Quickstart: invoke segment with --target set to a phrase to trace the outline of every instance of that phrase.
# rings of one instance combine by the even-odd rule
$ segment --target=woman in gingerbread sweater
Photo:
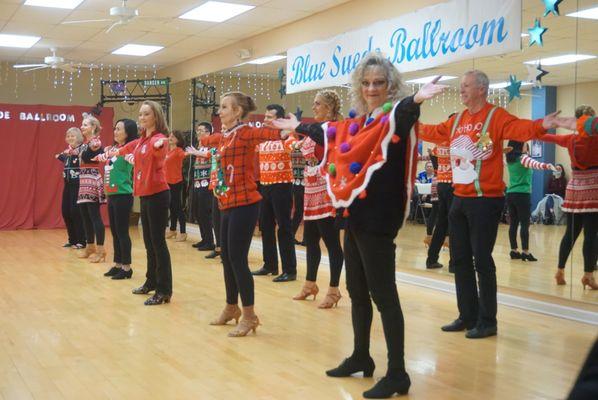
[[[594,272],[598,255],[598,158],[598,118],[586,115],[578,119],[577,126],[572,124],[569,128],[572,130],[577,129],[578,134],[558,135],[544,135],[541,140],[557,144],[567,149],[571,162],[572,175],[567,186],[565,200],[562,208],[567,214],[567,227],[559,248],[558,268],[555,278],[558,285],[565,285],[564,271],[567,260],[578,236],[583,229],[584,235],[584,241],[582,250],[584,262],[584,274],[581,280],[584,289],[588,286],[594,290],[598,290],[598,284],[594,277]]]
[[[277,128],[293,130],[308,136],[317,143],[325,145],[323,172],[327,182],[327,189],[335,208],[347,207],[348,217],[344,246],[347,287],[351,300],[354,341],[353,353],[337,367],[325,372],[332,377],[347,377],[362,370],[365,376],[372,376],[375,366],[370,354],[370,332],[373,315],[372,298],[380,312],[387,346],[388,364],[386,375],[362,395],[367,398],[388,398],[396,393],[406,394],[411,386],[404,362],[404,320],[396,287],[395,238],[405,218],[405,209],[409,202],[410,191],[414,184],[417,146],[417,140],[414,125],[419,116],[420,103],[440,93],[446,86],[436,84],[437,79],[421,88],[415,96],[406,96],[400,75],[388,59],[379,53],[373,52],[363,58],[352,74],[352,98],[357,111],[350,112],[347,120],[325,124],[301,125],[292,115],[287,120],[277,120],[274,124]]]
[[[257,110],[252,98],[238,91],[224,94],[220,101],[219,115],[224,128],[222,133],[201,137],[201,146],[217,148],[219,157],[218,176],[218,183],[214,190],[222,212],[221,227],[221,240],[226,292],[226,305],[219,318],[211,322],[212,325],[224,325],[232,319],[238,320],[242,316],[241,321],[235,329],[228,334],[232,337],[245,336],[252,330],[255,332],[260,322],[254,311],[254,284],[248,263],[248,254],[254,229],[258,219],[258,204],[261,199],[254,177],[255,146],[261,142],[286,138],[287,134],[273,129],[251,127],[241,121],[251,112]],[[242,311],[237,304],[239,295],[243,306]]]

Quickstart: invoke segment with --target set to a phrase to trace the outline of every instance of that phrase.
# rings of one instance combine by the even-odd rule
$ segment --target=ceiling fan
[[[124,25],[128,23],[132,20],[139,17],[139,13],[138,9],[128,8],[126,4],[128,0],[122,0],[122,6],[111,7],[109,11],[110,18],[106,19],[85,20],[67,21],[60,23],[63,24],[77,24],[99,22],[113,22],[110,26],[106,31],[107,34],[114,28],[120,25]]]
[[[55,69],[60,69],[64,70],[68,72],[76,72],[78,68],[82,67],[87,68],[91,68],[91,66],[86,64],[81,64],[73,65],[73,62],[67,61],[62,57],[56,55],[56,48],[51,48],[52,55],[44,57],[44,63],[36,64],[18,64],[13,66],[13,68],[18,69],[24,69],[23,73],[35,70],[48,68]]]

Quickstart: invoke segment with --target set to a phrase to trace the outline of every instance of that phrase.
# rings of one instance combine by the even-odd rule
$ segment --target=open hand
[[[439,75],[430,82],[422,86],[414,96],[414,101],[421,104],[423,101],[431,99],[440,94],[449,86],[436,83],[443,77]]]
[[[165,140],[164,138],[159,138],[154,144],[154,148],[157,149],[161,148],[164,144]]]
[[[294,114],[290,113],[289,112],[288,117],[289,118],[283,119],[278,119],[271,121],[272,126],[278,129],[290,131],[294,131],[299,124],[299,122]],[[287,135],[288,137],[288,132]],[[282,133],[281,136],[282,138]]]

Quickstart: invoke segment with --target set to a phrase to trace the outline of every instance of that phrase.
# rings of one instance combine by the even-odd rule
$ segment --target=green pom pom
[[[393,107],[393,104],[390,102],[388,102],[384,104],[382,108],[384,113],[387,113],[391,111]]]
[[[337,175],[336,174],[336,167],[334,163],[330,163],[328,169],[329,174],[333,176]]]

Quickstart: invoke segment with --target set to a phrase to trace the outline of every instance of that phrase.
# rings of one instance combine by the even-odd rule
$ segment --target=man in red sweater
[[[496,269],[492,254],[497,234],[499,220],[504,204],[504,193],[502,143],[505,139],[524,141],[543,136],[549,128],[566,127],[567,119],[558,117],[558,112],[536,121],[519,119],[501,108],[487,102],[489,82],[487,75],[477,70],[465,72],[460,85],[460,98],[466,109],[437,125],[420,125],[420,139],[439,144],[449,141],[453,177],[454,197],[449,214],[450,245],[455,271],[455,278],[459,317],[451,323],[441,328],[445,332],[467,330],[466,337],[472,339],[497,335],[497,294]],[[476,282],[476,271],[479,282],[479,288]]]

